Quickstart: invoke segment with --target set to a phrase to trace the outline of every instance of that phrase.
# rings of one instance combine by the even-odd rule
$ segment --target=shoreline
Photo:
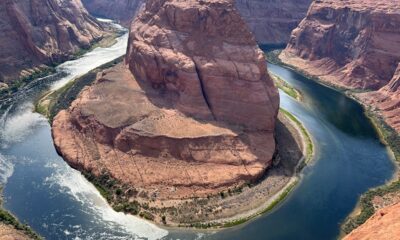
[[[0,239],[3,235],[5,231],[7,237],[8,236],[13,235],[20,237],[24,237],[24,239],[41,240],[43,240],[43,238],[35,232],[32,228],[25,224],[23,224],[12,214],[8,211],[4,209],[2,205],[3,204],[2,195],[1,197],[2,192],[2,188],[0,186]],[[17,238],[20,239],[22,238]]]
[[[125,32],[115,27],[110,24],[105,25],[106,29],[105,31],[105,35],[98,39],[94,39],[90,44],[89,48],[81,48],[67,56],[61,61],[48,64],[42,64],[38,66],[34,67],[30,69],[22,69],[21,72],[31,72],[28,75],[20,77],[14,81],[10,83],[3,83],[8,86],[0,89],[0,101],[6,100],[10,98],[14,97],[14,95],[19,93],[19,91],[33,82],[38,79],[46,78],[56,74],[57,73],[56,68],[60,65],[68,61],[77,59],[99,47],[106,48],[111,46],[115,44],[117,38],[123,35]]]
[[[375,213],[375,210],[371,211],[372,201],[374,197],[395,192],[400,191],[400,150],[398,146],[395,146],[392,142],[388,140],[388,136],[393,137],[399,142],[400,135],[383,120],[378,112],[371,110],[371,107],[360,101],[355,95],[356,93],[360,93],[360,91],[343,88],[344,87],[325,81],[317,76],[311,74],[293,65],[284,62],[278,57],[282,50],[276,50],[267,54],[267,60],[274,64],[276,64],[287,68],[321,85],[332,89],[343,94],[354,101],[361,105],[364,110],[364,114],[373,126],[377,134],[379,141],[384,145],[385,145],[395,166],[395,171],[393,176],[386,184],[372,188],[360,196],[357,204],[353,210],[341,224],[340,230],[341,230],[339,237],[340,238],[349,233],[354,229],[361,225]],[[397,190],[398,185],[399,189]]]
[[[233,200],[230,198],[241,197],[240,201],[243,201],[252,189],[262,184],[263,181],[272,181],[273,184],[272,189],[275,193],[263,198],[262,204],[252,203],[256,205],[249,210],[245,210],[228,217],[217,218],[214,220],[200,221],[196,221],[189,223],[175,222],[169,219],[165,219],[165,214],[159,217],[153,215],[154,212],[151,212],[152,206],[149,209],[148,203],[138,204],[139,208],[147,205],[143,211],[139,211],[133,212],[133,215],[138,215],[143,219],[165,228],[178,229],[186,228],[205,229],[213,230],[232,227],[242,224],[267,213],[274,209],[284,200],[289,196],[292,191],[300,181],[300,172],[314,156],[313,142],[309,133],[300,121],[286,110],[281,109],[281,114],[296,132],[297,137],[301,143],[302,158],[296,160],[296,165],[292,175],[281,180],[269,180],[268,177],[252,186],[246,186],[232,189],[230,188],[221,193],[221,197],[216,195],[206,199],[186,199],[180,200],[180,202],[193,201],[192,203],[196,203],[203,200],[216,202],[223,206],[222,202],[226,201],[232,205]],[[57,99],[61,96],[66,99],[72,99],[69,95],[71,88],[77,87],[73,92],[78,94],[83,87],[91,83],[96,78],[96,74],[103,69],[110,67],[106,64],[74,80],[64,88],[60,89],[61,92],[56,93],[55,98],[51,100],[58,103]],[[113,203],[114,188],[120,189],[118,183],[111,187],[113,189],[107,189],[107,183],[101,181],[102,176],[96,177],[81,171],[84,176],[92,183],[115,210],[124,212],[124,208],[118,208],[119,205],[125,206],[123,201],[118,204]],[[46,116],[51,122],[51,118],[61,109],[53,104],[47,104],[47,106],[43,106],[43,102],[56,92],[47,92],[35,104],[35,109]],[[271,171],[283,171],[272,168],[266,171],[266,176]],[[279,185],[278,191],[276,185],[283,180],[284,186]],[[86,84],[79,84],[82,79],[87,79]],[[66,102],[65,107],[71,104]],[[164,212],[169,209],[164,207]],[[56,111],[50,109],[55,107]],[[126,201],[127,206],[131,206]],[[247,201],[245,205],[249,205]],[[253,195],[256,190],[253,190]],[[245,195],[242,191],[247,193]]]

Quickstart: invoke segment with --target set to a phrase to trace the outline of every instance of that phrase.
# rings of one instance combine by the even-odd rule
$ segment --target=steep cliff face
[[[328,0],[326,1],[315,1],[312,5],[307,16],[293,32],[287,48],[283,51],[280,57],[283,62],[294,66],[308,74],[319,77],[325,83],[348,89],[374,90],[373,92],[358,94],[356,97],[369,106],[371,106],[380,112],[389,125],[398,131],[400,130],[399,108],[400,94],[398,87],[399,81],[400,43],[400,2],[396,0],[366,0],[360,1],[356,0],[336,1]]]
[[[2,33],[0,37],[0,82],[10,83],[20,77],[28,75],[38,67],[42,67],[45,64],[57,63],[66,59],[81,48],[88,48],[91,42],[101,37],[103,33],[102,28],[86,11],[79,0],[5,0],[0,3],[0,30]]]
[[[182,112],[191,115],[209,119],[221,120],[266,130],[273,130],[276,113],[278,100],[275,88],[266,71],[263,53],[257,46],[253,36],[248,29],[245,23],[229,1],[206,2],[195,7],[194,0],[188,4],[178,1],[150,1],[146,7],[146,11],[132,24],[127,59],[130,69],[139,80],[146,80],[156,87],[177,94],[177,99],[174,106]],[[160,11],[160,3],[164,6]]]
[[[101,74],[94,85],[83,91],[68,111],[59,112],[53,123],[53,134],[56,147],[68,162],[76,168],[91,172],[96,175],[106,172],[116,179],[133,188],[137,199],[148,199],[155,196],[159,199],[178,199],[217,194],[221,191],[259,178],[271,164],[275,150],[274,129],[279,103],[278,93],[267,73],[263,54],[232,2],[223,0],[204,1],[190,0],[149,0],[143,11],[132,24],[126,62]]]
[[[144,0],[82,0],[83,3],[88,11],[92,14],[96,16],[109,18],[121,21],[121,25],[122,24],[126,26],[129,26],[134,17],[144,2]]]
[[[378,211],[365,223],[358,228],[351,232],[351,233],[342,239],[346,240],[365,240],[369,239],[382,240],[386,240],[399,239],[400,233],[400,203],[384,208]]]
[[[305,16],[312,0],[236,0],[236,6],[242,16],[248,24],[256,39],[261,44],[284,44],[288,42],[291,32]],[[123,24],[128,26],[139,8],[143,6],[144,0],[81,0],[90,13],[94,15],[120,20]]]
[[[338,1],[328,0],[326,1],[315,1],[312,5],[307,16],[293,32],[289,44],[281,56],[282,61],[298,67],[313,75],[318,75],[323,81],[346,88],[367,89],[377,90],[389,83],[393,76],[400,59],[400,6],[400,2],[396,0],[354,0]]]
[[[236,6],[248,24],[256,39],[261,44],[286,44],[289,40],[292,30],[296,28],[301,20],[305,17],[312,0],[236,0]]]
[[[355,95],[364,103],[375,108],[384,118],[387,123],[398,132],[400,133],[400,62],[396,71],[391,81],[384,87],[379,90],[365,93]]]

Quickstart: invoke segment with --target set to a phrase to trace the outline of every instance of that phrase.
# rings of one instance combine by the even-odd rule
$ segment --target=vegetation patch
[[[276,87],[280,89],[288,95],[293,98],[299,101],[302,99],[300,91],[295,88],[282,79],[278,76],[271,73],[270,74],[274,82]]]
[[[30,75],[22,77],[16,80],[9,84],[8,88],[4,88],[0,90],[0,99],[5,99],[10,97],[20,89],[24,87],[36,79],[45,77],[56,72],[55,67],[56,66],[47,66],[43,68],[38,68],[31,73]]]

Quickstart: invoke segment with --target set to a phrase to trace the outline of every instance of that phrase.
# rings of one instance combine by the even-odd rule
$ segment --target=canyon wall
[[[247,22],[257,41],[261,44],[286,44],[292,31],[305,16],[312,0],[236,0],[235,3],[242,16]],[[142,4],[145,0],[82,0],[85,6],[91,14],[118,20],[124,25],[128,26]]]
[[[296,28],[301,20],[305,17],[312,0],[236,0],[236,6],[254,34],[259,44],[286,44],[289,40],[292,30]]]
[[[145,0],[82,0],[83,3],[88,11],[95,16],[113,19],[118,20],[122,23],[121,24],[128,27],[132,20],[143,4]]]
[[[58,151],[71,166],[97,176],[107,173],[113,178],[129,187],[131,196],[137,199],[177,200],[218,194],[228,188],[233,188],[260,178],[271,164],[275,149],[274,129],[279,106],[278,92],[267,72],[264,56],[250,31],[231,1],[223,0],[202,1],[192,0],[150,0],[131,26],[128,51],[125,62],[100,74],[94,84],[82,92],[69,109],[59,113],[53,123],[53,138]]]
[[[102,26],[97,23],[95,19],[88,14],[79,0],[3,0],[0,4],[0,30],[2,33],[0,37],[0,82],[6,83],[10,83],[22,77],[27,76],[47,65],[58,63],[67,59],[82,48],[88,48],[93,41],[101,38],[103,33]]]
[[[324,83],[341,88],[363,90],[376,92],[355,95],[364,103],[376,109],[384,118],[390,126],[399,131],[400,118],[399,113],[400,95],[398,89],[398,66],[400,62],[400,2],[396,0],[365,0],[361,1],[355,0],[338,1],[329,0],[325,1],[314,1],[306,17],[293,32],[287,47],[280,56],[282,61],[299,69],[305,73],[316,77]]]

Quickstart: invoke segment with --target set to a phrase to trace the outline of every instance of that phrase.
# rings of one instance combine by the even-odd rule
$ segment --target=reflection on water
[[[261,217],[239,227],[225,230],[215,233],[201,233],[190,230],[164,230],[152,224],[132,216],[114,212],[91,184],[82,177],[80,173],[72,169],[57,155],[52,142],[50,126],[45,118],[33,112],[32,100],[46,88],[59,88],[72,79],[92,69],[124,54],[127,42],[127,34],[120,38],[114,47],[103,49],[97,49],[78,60],[67,62],[59,67],[57,71],[67,73],[58,75],[50,82],[39,85],[21,98],[0,106],[2,113],[0,120],[0,180],[4,185],[5,207],[12,212],[22,221],[29,224],[40,234],[49,239],[216,239],[221,240],[264,239],[297,239],[335,239],[339,232],[339,224],[353,208],[359,196],[369,188],[383,184],[391,177],[394,167],[384,146],[379,142],[373,128],[357,103],[330,89],[319,85],[291,71],[275,65],[270,65],[268,69],[289,82],[303,93],[304,103],[299,103],[284,94],[281,95],[281,105],[299,118],[311,133],[316,144],[316,158],[313,164],[305,168],[301,182],[288,199],[270,214]]]

